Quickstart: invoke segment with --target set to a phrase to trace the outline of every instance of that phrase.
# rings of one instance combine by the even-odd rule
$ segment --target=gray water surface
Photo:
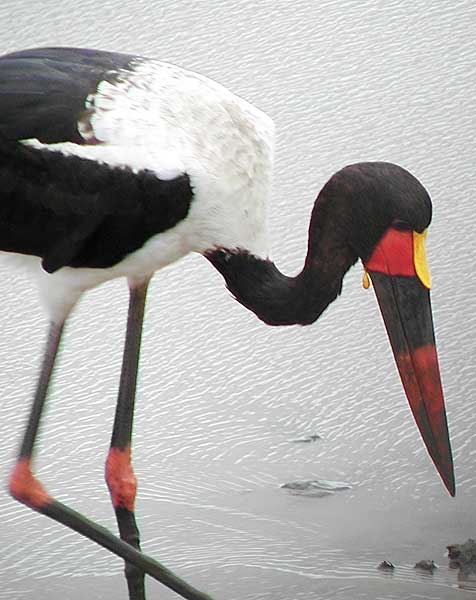
[[[434,201],[434,217],[427,243],[433,279],[432,303],[456,467],[457,497],[449,498],[426,453],[408,410],[373,294],[361,288],[361,268],[355,267],[346,278],[342,296],[312,327],[267,328],[228,295],[218,274],[201,257],[191,256],[159,273],[154,279],[147,308],[134,443],[134,463],[139,482],[137,509],[144,550],[220,600],[470,599],[474,593],[457,589],[456,572],[448,570],[444,546],[475,536],[475,323],[474,164],[475,7],[473,2],[385,1],[244,1],[170,2],[93,0],[31,3],[7,0],[0,5],[2,51],[37,45],[91,46],[156,56],[212,76],[268,112],[276,121],[278,138],[274,204],[272,208],[273,257],[286,273],[295,273],[303,262],[310,209],[320,186],[341,166],[359,160],[390,160],[406,166],[424,182]],[[41,436],[37,469],[49,492],[115,531],[115,524],[103,476],[116,395],[127,306],[126,283],[118,280],[86,294],[70,321]],[[86,540],[13,502],[5,492],[1,495],[0,600],[126,599],[121,561]],[[47,324],[30,283],[7,265],[1,265],[0,476],[6,481],[29,405]],[[305,497],[280,487],[286,482],[315,479],[349,482],[352,487],[323,497]],[[415,571],[412,564],[427,557],[441,566],[431,575]],[[175,595],[151,581],[150,598],[172,599]],[[375,569],[386,558],[398,567],[390,576]],[[295,439],[319,435],[312,443],[295,443]]]

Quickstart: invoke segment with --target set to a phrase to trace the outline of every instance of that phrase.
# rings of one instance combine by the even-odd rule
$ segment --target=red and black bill
[[[449,493],[455,496],[455,484],[453,463],[435,341],[429,289],[429,284],[423,250],[418,250],[418,244],[423,244],[415,232],[390,228],[381,240],[370,257],[364,264],[371,278],[409,404],[427,449]]]

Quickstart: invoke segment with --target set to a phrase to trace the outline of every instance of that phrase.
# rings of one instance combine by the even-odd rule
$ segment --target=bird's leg
[[[10,478],[10,491],[16,499],[34,508],[49,497],[43,487],[33,476],[31,472],[31,464],[33,456],[34,447],[51,377],[63,330],[65,320],[58,323],[52,322],[50,324],[45,352],[32,406],[15,466]],[[28,482],[33,484],[29,490]]]
[[[129,281],[130,298],[121,376],[111,443],[106,463],[105,474],[116,516],[121,538],[140,551],[140,538],[134,512],[134,507],[136,492],[136,480],[131,463],[131,444],[135,397],[143,321],[146,297],[149,279],[139,282]],[[145,600],[144,572],[126,561],[125,572],[128,585],[130,600]]]
[[[163,565],[141,552],[128,543],[118,538],[105,528],[95,523],[51,497],[34,475],[31,466],[37,434],[58,349],[64,324],[65,323],[51,323],[40,375],[37,386],[33,403],[17,460],[9,480],[9,490],[13,497],[34,510],[59,522],[100,545],[137,568],[139,572],[144,572],[173,590],[188,600],[212,600],[210,596],[201,592],[178,577]]]

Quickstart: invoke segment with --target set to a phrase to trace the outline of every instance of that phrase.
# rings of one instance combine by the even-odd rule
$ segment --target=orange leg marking
[[[123,507],[133,513],[137,487],[137,481],[130,462],[131,452],[130,445],[123,450],[113,447],[110,448],[106,462],[105,477],[110,493],[114,508]]]
[[[52,501],[51,496],[46,491],[40,482],[33,475],[31,469],[31,458],[19,458],[10,476],[9,483],[9,490],[11,495],[20,502],[32,508],[37,510]]]

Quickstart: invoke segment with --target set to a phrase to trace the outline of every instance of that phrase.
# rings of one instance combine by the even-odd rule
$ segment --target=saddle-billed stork
[[[51,326],[32,408],[8,488],[18,501],[64,524],[125,559],[130,600],[145,599],[144,572],[192,600],[209,598],[142,553],[134,513],[136,483],[131,464],[132,420],[144,309],[148,284],[155,271],[191,252],[201,253],[221,273],[235,298],[269,325],[312,324],[340,293],[344,274],[360,257],[375,289],[408,401],[429,453],[451,495],[456,488],[434,337],[423,236],[431,220],[431,200],[420,182],[400,166],[381,162],[358,163],[341,169],[326,183],[316,199],[310,220],[308,250],[303,269],[295,278],[281,274],[268,257],[266,212],[273,167],[273,122],[262,112],[210,79],[167,63],[132,55],[74,48],[42,48],[11,53],[0,58],[0,250],[17,255],[36,280]],[[111,443],[106,463],[106,479],[116,514],[121,539],[52,498],[32,473],[32,460],[38,428],[64,324],[83,291],[116,277],[128,278],[130,298],[122,371]]]

